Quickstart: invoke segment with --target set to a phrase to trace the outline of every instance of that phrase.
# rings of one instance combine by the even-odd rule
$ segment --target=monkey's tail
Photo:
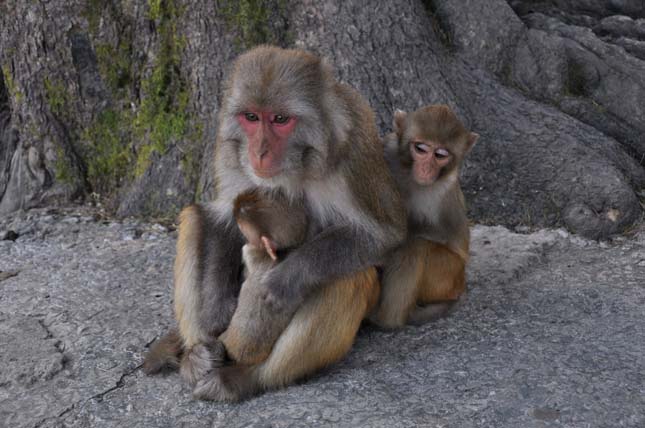
[[[154,342],[149,350],[144,357],[143,370],[147,375],[155,374],[163,371],[174,370],[178,369],[180,358],[183,352],[183,347],[181,337],[176,329],[172,329],[164,336],[160,339]]]

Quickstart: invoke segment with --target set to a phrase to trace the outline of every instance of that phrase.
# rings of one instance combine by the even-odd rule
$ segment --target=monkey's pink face
[[[434,183],[438,177],[441,171],[451,160],[452,154],[441,145],[432,141],[417,139],[413,139],[409,145],[413,161],[413,165],[412,172],[414,181],[421,186],[428,186]]]
[[[295,117],[279,114],[269,111],[263,111],[251,109],[237,115],[237,119],[248,140],[248,155],[251,166],[258,177],[269,178],[279,175],[283,168],[283,162],[288,149],[288,143],[289,137],[295,129],[296,121]]]

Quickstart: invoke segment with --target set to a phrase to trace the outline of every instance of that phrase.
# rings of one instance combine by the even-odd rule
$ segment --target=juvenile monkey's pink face
[[[413,161],[412,173],[414,181],[421,186],[428,186],[433,184],[439,176],[442,169],[450,162],[452,155],[445,147],[433,141],[420,139],[411,139],[409,146]]]
[[[237,115],[237,119],[248,140],[248,157],[255,174],[261,178],[270,178],[280,174],[283,168],[283,164],[288,148],[289,137],[295,129],[296,121],[295,117],[257,109],[250,109]]]

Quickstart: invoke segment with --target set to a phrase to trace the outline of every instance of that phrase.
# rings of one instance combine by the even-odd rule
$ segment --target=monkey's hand
[[[290,316],[299,308],[306,298],[305,291],[305,287],[297,286],[300,284],[290,284],[282,271],[280,263],[267,271],[263,278],[258,291],[261,297],[262,304],[267,311],[275,316]]]

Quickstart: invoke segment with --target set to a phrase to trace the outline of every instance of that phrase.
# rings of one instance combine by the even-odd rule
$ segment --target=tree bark
[[[211,165],[222,86],[230,63],[239,52],[261,41],[311,50],[325,57],[334,66],[340,79],[357,88],[372,103],[381,131],[388,132],[394,108],[412,110],[429,103],[448,103],[481,138],[466,162],[462,181],[473,221],[511,226],[561,226],[595,239],[624,231],[642,218],[641,202],[645,180],[645,103],[645,10],[640,1],[572,2],[559,1],[445,0],[371,2],[366,0],[265,2],[251,19],[242,11],[252,2],[162,0],[157,11],[143,0],[21,2],[12,0],[0,4],[0,198],[0,213],[43,204],[62,204],[92,195],[119,215],[171,216],[190,201],[211,199],[214,195]]]

